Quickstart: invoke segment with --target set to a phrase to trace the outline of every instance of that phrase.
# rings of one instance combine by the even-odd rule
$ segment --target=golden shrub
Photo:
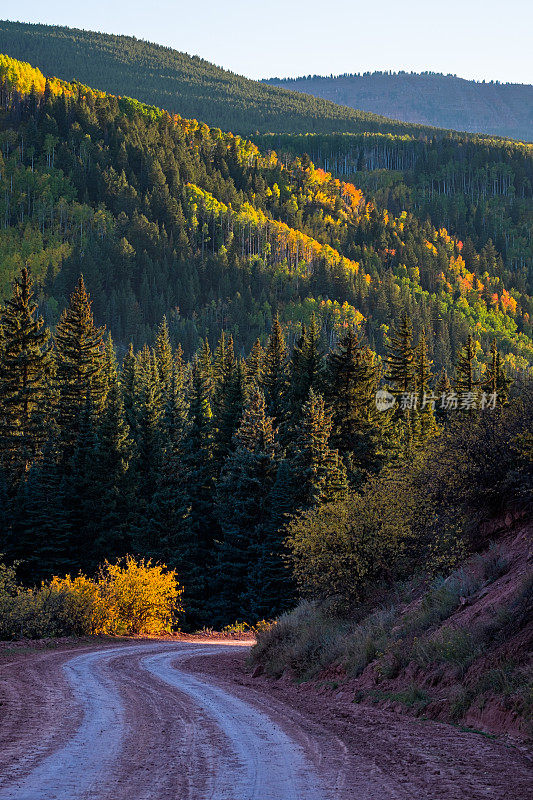
[[[2,572],[0,563],[0,638],[43,638],[52,636],[109,634],[114,635],[128,635],[137,634],[156,635],[170,632],[175,629],[179,614],[183,611],[181,599],[183,591],[178,583],[176,572],[161,565],[128,556],[123,560],[113,564],[105,562],[95,580],[81,574],[74,578],[69,575],[62,578],[56,576],[36,590],[22,588],[15,585],[7,568]]]

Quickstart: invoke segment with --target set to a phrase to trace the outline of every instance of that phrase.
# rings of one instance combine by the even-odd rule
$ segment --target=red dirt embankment
[[[308,691],[329,697],[330,702],[348,706],[355,703],[470,728],[492,735],[503,735],[511,745],[529,742],[532,736],[531,697],[533,667],[533,524],[519,516],[509,518],[486,532],[494,540],[484,551],[469,558],[444,581],[414,579],[410,584],[379,598],[359,619],[337,618],[315,604],[305,604],[281,620],[280,625],[260,635],[254,658],[254,676],[264,669],[268,674],[310,680]]]

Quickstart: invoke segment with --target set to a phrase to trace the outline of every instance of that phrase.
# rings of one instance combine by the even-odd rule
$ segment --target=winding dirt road
[[[505,800],[525,800],[531,787],[531,764],[523,752],[472,733],[464,733],[445,725],[408,719],[373,708],[344,708],[318,695],[309,703],[309,693],[299,693],[295,687],[247,677],[242,668],[247,645],[212,642],[171,642],[159,641],[36,653],[0,662],[0,800],[303,800]]]

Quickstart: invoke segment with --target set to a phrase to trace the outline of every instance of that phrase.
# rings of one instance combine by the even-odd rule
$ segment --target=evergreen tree
[[[434,433],[436,428],[434,402],[431,390],[432,373],[431,369],[432,363],[429,358],[425,333],[421,333],[415,352],[415,378],[418,395],[414,418],[416,422],[416,437],[418,444],[423,444]]]
[[[129,428],[130,432],[134,432],[136,428],[135,409],[135,392],[137,367],[136,360],[132,344],[130,343],[129,348],[124,358],[121,371],[120,380],[124,405],[125,420]]]
[[[454,387],[456,391],[460,396],[459,401],[459,407],[470,413],[477,407],[479,399],[479,393],[481,382],[478,376],[478,371],[476,362],[477,344],[470,332],[466,342],[460,349],[457,357],[455,383]]]
[[[448,415],[448,411],[447,407],[448,399],[452,390],[452,385],[448,377],[446,370],[442,369],[437,380],[435,391],[436,398],[435,413],[435,417],[440,424],[446,422]]]
[[[340,453],[347,466],[351,485],[359,485],[367,474],[378,471],[386,456],[385,435],[389,426],[389,414],[378,410],[376,404],[376,394],[379,383],[379,373],[374,353],[368,348],[361,345],[355,328],[350,327],[346,331],[336,348],[329,353],[326,366],[327,398],[332,414],[332,426],[331,443]]]
[[[136,410],[135,465],[138,484],[138,499],[144,512],[149,503],[156,486],[156,478],[161,461],[163,444],[162,439],[161,420],[163,412],[162,394],[158,368],[155,354],[148,351],[145,356],[139,376],[138,391]]]
[[[170,565],[176,564],[180,554],[180,537],[183,533],[183,521],[189,511],[184,508],[184,485],[187,478],[184,462],[185,444],[188,416],[187,404],[184,392],[183,375],[180,352],[174,361],[171,383],[171,391],[168,396],[162,420],[162,438],[163,446],[160,466],[157,471],[155,491],[150,502],[147,523],[144,530],[143,551],[150,557]]]
[[[395,424],[395,438],[398,442],[400,451],[403,455],[410,454],[418,439],[417,421],[418,417],[417,408],[419,398],[418,393],[416,355],[413,343],[413,332],[411,320],[407,314],[402,313],[399,329],[393,330],[388,349],[386,379],[389,383],[391,392],[396,400],[393,412],[393,420]]]
[[[268,415],[272,417],[278,426],[283,420],[286,408],[286,394],[288,383],[288,355],[284,337],[278,314],[275,315],[263,360],[263,372],[261,380],[261,387],[264,392]]]
[[[70,459],[75,444],[79,421],[82,411],[89,404],[97,414],[101,410],[105,397],[105,382],[103,348],[103,329],[95,327],[90,301],[83,280],[81,276],[76,288],[70,299],[69,306],[62,314],[56,329],[55,342],[57,365],[56,379],[58,395],[58,422],[60,433],[60,448],[63,459]]]
[[[330,448],[329,443],[332,427],[331,416],[326,409],[322,395],[310,389],[308,398],[303,407],[300,424],[291,453],[285,460],[278,479],[278,494],[281,506],[289,504],[294,509],[305,509],[318,504],[332,501],[342,496],[347,488],[346,471],[337,451]],[[280,495],[285,490],[285,501]]]
[[[246,362],[246,369],[247,379],[249,383],[261,383],[263,372],[264,357],[265,353],[259,338],[254,343]]]
[[[490,359],[482,385],[482,390],[489,395],[495,395],[499,404],[502,405],[506,403],[511,382],[506,373],[501,362],[501,356],[495,339],[492,340],[490,352]]]
[[[69,541],[69,529],[67,525],[64,497],[60,490],[61,476],[53,455],[53,446],[47,444],[44,449],[42,459],[33,465],[28,475],[27,480],[19,484],[18,492],[14,499],[10,530],[7,539],[5,553],[8,560],[21,562],[17,572],[19,579],[27,585],[34,585],[54,574],[64,574],[72,569],[72,565]]]
[[[231,370],[226,376],[223,384],[218,387],[215,398],[216,402],[214,420],[214,455],[217,465],[221,466],[232,447],[233,436],[237,428],[242,415],[247,396],[246,377],[246,364],[241,360],[232,365]]]
[[[94,410],[90,398],[86,398],[84,406],[78,418],[72,455],[68,471],[63,471],[58,500],[62,506],[67,534],[67,557],[69,564],[69,570],[75,573],[84,569],[95,570],[98,560],[94,522],[95,509],[99,500],[96,496],[97,478],[95,469],[96,433],[96,423]]]
[[[320,332],[315,315],[313,313],[309,327],[303,326],[302,334],[293,351],[290,367],[290,389],[289,393],[292,419],[296,420],[309,394],[311,388],[318,390],[321,376],[322,355],[320,343]]]
[[[176,514],[181,520],[180,528],[176,533],[174,541],[174,560],[170,563],[177,569],[185,590],[188,626],[197,626],[208,623],[206,606],[209,596],[208,570],[205,566],[209,564],[217,529],[213,514],[213,506],[215,483],[215,468],[213,456],[213,436],[212,413],[210,401],[212,385],[204,367],[198,358],[193,364],[189,403],[189,419],[183,442],[181,489]]]
[[[243,415],[242,421],[235,435],[235,448],[226,461],[218,484],[216,496],[216,514],[222,533],[222,537],[218,547],[214,578],[214,592],[213,603],[222,621],[233,621],[238,618],[251,619],[250,595],[248,591],[249,576],[257,570],[260,550],[257,538],[260,527],[266,522],[268,511],[268,493],[273,483],[277,459],[277,449],[272,421],[267,415],[263,393],[257,388],[253,393]]]
[[[391,391],[397,400],[400,409],[402,398],[416,391],[416,370],[415,353],[413,345],[413,334],[411,318],[404,313],[401,318],[400,326],[397,330],[393,330],[390,342],[388,355],[386,360],[387,366],[386,380],[392,384]]]
[[[164,316],[159,328],[156,340],[155,351],[156,359],[162,391],[165,398],[169,389],[173,371],[173,355],[168,326],[166,316]]]
[[[108,334],[105,343],[103,358],[103,377],[105,389],[105,396],[106,396],[111,387],[118,381],[118,366],[114,344],[110,333]]]
[[[92,526],[95,532],[96,542],[95,546],[99,561],[126,554],[129,545],[126,528],[133,502],[133,491],[132,478],[129,468],[133,451],[124,409],[119,382],[116,378],[109,387],[104,408],[99,422],[97,441],[95,449],[95,477],[96,487],[95,505]]]
[[[44,442],[46,414],[50,412],[49,403],[48,384],[51,368],[50,352],[48,344],[49,332],[44,326],[43,318],[37,315],[37,305],[33,298],[31,277],[27,268],[23,268],[13,287],[13,294],[0,315],[1,342],[0,351],[0,464],[14,482],[29,469],[31,463],[40,452]]]

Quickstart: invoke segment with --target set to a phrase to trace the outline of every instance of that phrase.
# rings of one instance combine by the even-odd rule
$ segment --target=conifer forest
[[[378,516],[394,513],[398,531],[376,533],[353,557],[358,565],[340,595],[358,595],[370,581],[393,581],[421,564],[451,565],[470,544],[464,509],[488,502],[478,482],[486,469],[494,508],[513,489],[526,496],[531,438],[509,432],[530,427],[532,342],[532,145],[447,132],[432,138],[371,132],[298,136],[282,131],[249,139],[133,100],[46,76],[30,64],[0,55],[0,550],[23,584],[33,585],[59,574],[93,573],[101,562],[133,553],[175,569],[184,587],[185,626],[191,628],[273,618],[293,606],[301,591],[329,592],[307,540],[319,525],[327,552],[329,514],[348,514],[357,497],[378,496]],[[412,517],[389,504],[404,491],[413,498]],[[440,475],[446,458],[456,472]]]
[[[31,22],[0,20],[0,800],[489,800],[526,800],[531,794],[533,692],[533,87],[527,38],[533,13],[523,0],[510,0],[503,10],[489,2],[473,17],[472,3],[358,3],[269,0],[264,3],[62,3],[50,0]],[[26,20],[32,2],[12,10]]]

